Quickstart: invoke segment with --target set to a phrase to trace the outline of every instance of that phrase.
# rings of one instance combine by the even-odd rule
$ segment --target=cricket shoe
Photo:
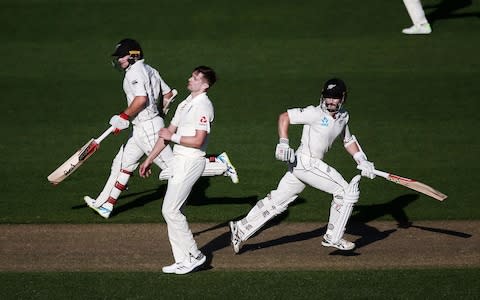
[[[430,34],[432,31],[431,27],[429,23],[423,23],[425,24],[415,25],[414,25],[408,28],[403,29],[402,32],[402,33],[411,35],[416,34]]]
[[[113,209],[113,205],[107,202],[98,207],[95,204],[96,200],[88,196],[85,196],[84,199],[87,205],[101,216],[106,219],[108,219]]]
[[[239,181],[238,174],[235,168],[231,162],[226,152],[224,152],[217,156],[217,158],[218,160],[226,164],[227,168],[225,175],[230,177],[233,183],[237,184]]]
[[[351,250],[355,248],[355,244],[352,242],[348,241],[344,239],[340,239],[338,242],[334,243],[332,242],[324,235],[323,239],[321,243],[323,246],[328,247],[332,247],[336,248],[340,250]]]
[[[179,266],[180,263],[172,263],[174,264],[162,267],[162,272],[168,274],[174,274],[176,272],[177,266]]]
[[[176,264],[175,272],[173,273],[181,275],[189,273],[193,271],[205,263],[206,259],[205,254],[201,253],[196,257],[195,257],[190,254],[189,255],[184,261]],[[166,270],[169,272],[170,268]]]
[[[237,222],[233,221],[230,221],[229,223],[231,234],[231,243],[235,254],[238,254],[240,250],[242,241],[238,233],[238,227]]]

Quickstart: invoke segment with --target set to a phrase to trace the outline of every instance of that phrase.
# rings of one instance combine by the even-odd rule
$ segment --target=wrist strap
[[[177,144],[180,144],[181,136],[175,133],[175,135],[174,133],[171,137],[171,141]]]
[[[122,113],[121,112],[119,116],[121,116],[119,117],[125,120],[129,120],[130,116],[123,112]]]
[[[365,153],[363,151],[359,151],[357,152],[353,155],[354,160],[358,163],[356,164],[359,164],[363,161],[367,161],[368,160]]]
[[[289,142],[289,139],[287,138],[279,138],[279,143],[282,144],[287,144],[288,146]]]

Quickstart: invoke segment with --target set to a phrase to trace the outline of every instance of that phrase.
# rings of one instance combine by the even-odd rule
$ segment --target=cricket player
[[[182,213],[182,208],[195,183],[202,174],[206,162],[205,157],[209,135],[211,131],[211,124],[214,118],[214,109],[212,103],[207,95],[207,90],[216,82],[216,74],[212,68],[205,66],[199,66],[193,70],[192,74],[188,81],[188,89],[191,93],[184,101],[179,104],[168,128],[161,128],[159,137],[153,149],[144,162],[140,165],[139,172],[141,177],[147,177],[151,174],[150,167],[156,158],[163,150],[169,141],[175,143],[173,149],[174,157],[172,165],[172,175],[169,179],[167,188],[162,207],[162,214],[167,224],[168,234],[175,262],[171,265],[162,268],[163,273],[184,274],[189,273],[205,263],[206,257],[198,248],[187,222],[186,217]]]
[[[151,152],[158,138],[158,133],[161,128],[165,127],[163,119],[160,115],[157,104],[158,98],[162,95],[163,109],[164,113],[168,112],[168,107],[173,100],[177,92],[169,87],[156,70],[144,62],[142,50],[138,42],[132,39],[123,39],[118,43],[112,56],[114,65],[125,72],[123,87],[127,101],[127,108],[119,114],[112,117],[109,123],[114,126],[116,133],[129,127],[130,119],[133,126],[133,130],[126,143],[121,146],[113,161],[110,175],[101,193],[94,199],[88,196],[83,197],[85,202],[102,217],[109,218],[121,192],[126,189],[129,180],[133,172],[138,166],[142,156]],[[238,183],[238,176],[225,151],[218,156],[208,160],[204,165],[202,172],[204,176],[224,175],[230,177],[234,183]],[[172,173],[170,167],[173,161],[173,153],[170,146],[166,146],[153,162],[163,170],[160,174],[160,179],[168,179]]]
[[[420,0],[403,0],[404,4],[411,19],[414,24],[410,27],[406,28],[401,31],[405,34],[430,34],[432,31],[431,27],[426,17]]]
[[[248,239],[271,219],[285,211],[303,190],[308,185],[332,195],[332,199],[328,227],[326,233],[323,237],[322,245],[328,247],[334,247],[341,250],[350,250],[355,247],[354,243],[343,239],[346,224],[352,212],[354,204],[358,201],[360,193],[358,187],[361,176],[357,175],[349,182],[345,181],[341,174],[323,161],[323,157],[338,136],[342,137],[345,149],[352,155],[362,175],[372,179],[375,177],[374,170],[374,164],[368,160],[366,155],[362,150],[355,136],[350,133],[348,126],[349,114],[343,109],[347,96],[347,88],[342,80],[334,78],[325,82],[321,95],[320,105],[290,109],[280,115],[278,121],[279,142],[276,147],[275,154],[276,159],[287,162],[288,170],[280,181],[276,190],[272,190],[266,197],[258,201],[243,220],[229,222],[231,233],[231,241],[235,254],[240,251],[241,243]],[[289,146],[288,131],[290,124],[303,124],[301,144],[295,153]]]

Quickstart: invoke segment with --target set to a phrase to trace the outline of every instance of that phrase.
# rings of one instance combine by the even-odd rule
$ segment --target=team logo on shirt
[[[200,119],[200,123],[202,124],[206,124],[207,123],[207,119],[206,116],[202,116]]]
[[[328,127],[329,123],[329,121],[327,117],[325,115],[321,120],[321,126],[326,127]]]

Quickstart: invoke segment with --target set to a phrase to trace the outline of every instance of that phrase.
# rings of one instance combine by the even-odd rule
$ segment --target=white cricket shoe
[[[217,156],[217,158],[218,160],[226,164],[227,165],[227,169],[225,173],[225,175],[230,177],[233,183],[235,183],[235,184],[239,183],[239,180],[237,172],[235,168],[231,162],[226,152],[224,152]]]
[[[329,240],[328,239],[326,235],[325,234],[321,243],[323,246],[328,247],[332,247],[336,248],[340,250],[351,250],[355,248],[355,244],[352,242],[348,241],[344,239],[340,239],[338,242],[334,243]]]
[[[193,257],[190,253],[189,255],[184,261],[176,264],[175,273],[176,274],[186,274],[191,272],[205,263],[206,259],[205,255],[201,252],[197,257]],[[167,271],[169,270],[171,269],[167,269]]]
[[[231,234],[231,243],[235,254],[238,254],[240,250],[242,241],[238,234],[238,227],[236,222],[232,221],[229,222],[229,223]]]
[[[96,199],[94,199],[88,196],[85,196],[84,199],[87,205],[101,216],[106,219],[108,219],[113,209],[113,205],[112,204],[107,202],[98,207],[95,205]]]
[[[429,23],[423,23],[425,24],[415,25],[414,25],[408,28],[403,29],[402,32],[402,33],[411,35],[414,34],[430,34],[432,31],[431,27]]]
[[[177,266],[180,264],[178,263],[172,263],[174,264],[162,267],[162,272],[168,274],[172,274],[176,272]]]

